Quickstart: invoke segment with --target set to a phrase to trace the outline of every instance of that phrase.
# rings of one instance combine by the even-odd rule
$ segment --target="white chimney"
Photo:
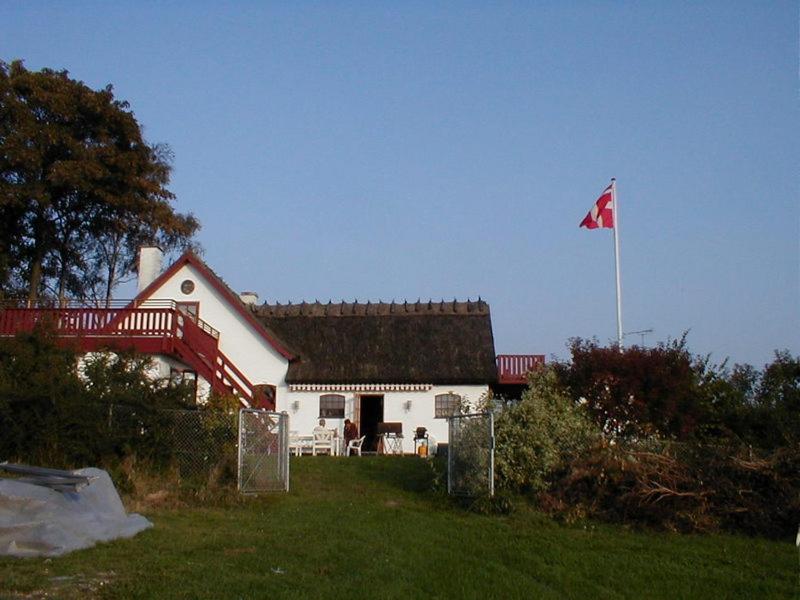
[[[246,291],[241,292],[239,296],[242,302],[247,305],[255,305],[258,300],[258,294],[254,292]]]
[[[140,293],[158,277],[161,272],[163,254],[161,249],[155,246],[144,246],[139,248],[138,275],[138,280],[137,291]]]

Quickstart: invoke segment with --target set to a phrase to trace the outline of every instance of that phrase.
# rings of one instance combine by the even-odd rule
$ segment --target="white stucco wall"
[[[345,396],[345,418],[353,419],[355,403],[359,395],[373,396],[383,395],[384,422],[401,422],[403,426],[403,452],[410,453],[414,451],[413,437],[416,427],[426,427],[429,433],[439,442],[448,442],[447,419],[435,418],[435,396],[452,392],[465,398],[473,406],[488,390],[488,385],[478,386],[433,386],[430,390],[406,392],[392,391],[380,391],[359,393],[349,392],[305,392],[279,391],[277,410],[288,412],[291,431],[296,431],[302,435],[309,435],[319,420],[319,400],[321,395],[328,393],[337,393]],[[326,427],[338,429],[341,436],[343,419],[326,419]],[[406,402],[411,402],[410,407],[406,410]]]
[[[171,357],[163,355],[152,355],[150,365],[146,372],[147,377],[152,380],[164,380],[169,378],[173,369],[179,371],[190,370],[189,366]],[[209,395],[211,390],[210,383],[202,377],[197,375],[196,397],[196,401],[201,404],[207,401]],[[86,363],[94,357],[105,354],[105,352],[89,352],[79,357],[77,366],[78,374],[81,378],[85,378],[85,371]]]
[[[225,298],[190,265],[184,265],[174,275],[151,294],[150,299],[199,303],[198,317],[220,332],[220,349],[249,380],[253,385],[266,384],[276,385],[276,407],[278,411],[287,411],[290,421],[290,429],[304,435],[311,433],[319,418],[319,399],[326,391],[290,391],[285,379],[289,363],[254,327],[231,306]],[[450,386],[443,385],[420,391],[331,392],[345,395],[345,418],[353,419],[355,403],[359,395],[383,395],[383,422],[402,422],[404,435],[403,452],[414,452],[414,432],[417,427],[426,427],[430,435],[440,442],[447,442],[447,419],[435,418],[435,396],[452,392],[461,396],[473,405],[489,390],[487,385]],[[186,278],[194,282],[194,290],[188,294],[181,292],[181,284]],[[327,427],[338,428],[341,436],[343,419],[328,419]],[[160,357],[160,367],[168,376],[171,359]],[[198,394],[202,399],[208,394],[208,383],[200,378],[198,389],[203,390],[205,395]]]
[[[278,397],[286,391],[285,378],[288,365],[288,361],[268,343],[250,323],[230,306],[226,299],[190,265],[185,265],[168,280],[163,283],[149,298],[154,299],[174,300],[178,302],[199,302],[199,317],[220,332],[219,344],[220,349],[249,380],[253,385],[262,384],[272,384],[278,388]],[[185,294],[180,290],[181,283],[188,278],[196,285],[191,293]]]

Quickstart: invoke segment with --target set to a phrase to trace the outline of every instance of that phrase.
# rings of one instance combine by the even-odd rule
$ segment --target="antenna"
[[[623,338],[629,335],[641,335],[641,346],[645,346],[645,335],[655,332],[653,328],[649,328],[647,329],[627,332],[623,334]]]

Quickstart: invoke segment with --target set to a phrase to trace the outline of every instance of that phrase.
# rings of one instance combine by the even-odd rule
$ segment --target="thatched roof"
[[[255,314],[265,327],[287,346],[297,358],[290,362],[286,383],[326,383],[331,384],[394,383],[465,384],[487,384],[496,380],[495,355],[489,307],[484,301],[473,302],[359,303],[316,303],[261,305],[252,308]]]

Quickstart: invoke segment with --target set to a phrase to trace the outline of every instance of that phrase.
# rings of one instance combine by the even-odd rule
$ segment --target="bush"
[[[707,419],[708,410],[703,394],[699,393],[701,379],[698,367],[707,364],[692,356],[687,349],[684,338],[652,348],[633,346],[620,351],[616,345],[601,348],[596,341],[573,339],[570,344],[572,358],[570,363],[556,363],[554,367],[559,381],[573,399],[585,399],[588,410],[607,436],[616,437],[645,437],[657,435],[680,439],[691,437],[698,426]]]
[[[543,368],[531,374],[529,388],[523,395],[521,401],[502,410],[497,417],[495,427],[496,447],[495,466],[500,487],[537,492],[547,489],[554,472],[585,452],[599,437],[600,431],[591,421],[584,408],[571,400],[560,387],[554,371],[550,368]]]
[[[79,370],[78,353],[62,344],[46,329],[13,338],[0,340],[0,437],[0,459],[63,467],[84,466],[88,464],[104,464],[134,453],[146,460],[163,464],[169,461],[171,451],[164,408],[185,408],[190,405],[190,390],[148,377],[149,359],[131,354],[99,353],[85,360]]]
[[[592,517],[614,522],[689,532],[724,530],[775,537],[793,534],[800,520],[800,360],[786,351],[776,352],[775,360],[759,371],[747,365],[737,365],[731,370],[690,354],[683,339],[651,349],[633,347],[620,352],[616,346],[601,349],[595,342],[572,340],[572,363],[559,363],[533,374],[522,401],[505,409],[497,419],[496,462],[499,488],[533,491],[542,509],[567,519]]]

